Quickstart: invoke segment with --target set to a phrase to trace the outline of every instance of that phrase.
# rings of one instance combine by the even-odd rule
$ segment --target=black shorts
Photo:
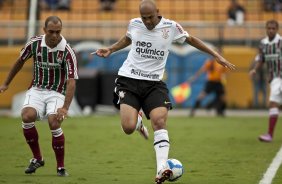
[[[113,102],[115,107],[119,109],[120,104],[126,104],[131,106],[138,111],[142,108],[143,111],[147,118],[150,119],[149,115],[151,111],[155,108],[160,107],[165,107],[168,109],[172,108],[171,102],[169,98],[169,91],[165,83],[161,81],[151,81],[134,79],[121,76],[118,76],[115,81],[114,98]]]
[[[217,97],[221,96],[225,94],[224,88],[221,82],[209,81],[208,81],[205,86],[205,90],[204,88],[205,93],[209,94],[210,93],[214,92],[215,93]]]

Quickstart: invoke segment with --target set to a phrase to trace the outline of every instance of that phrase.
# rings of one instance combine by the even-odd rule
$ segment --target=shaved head
[[[140,13],[144,11],[150,11],[148,10],[154,11],[154,10],[156,11],[157,9],[155,1],[151,0],[142,0],[139,7]]]
[[[151,0],[142,0],[139,6],[139,9],[142,20],[144,24],[147,28],[149,30],[150,30],[154,29],[157,24],[158,24],[160,20],[159,15],[159,11],[156,6],[155,1]]]
[[[52,23],[57,24],[59,21],[62,26],[62,22],[60,18],[56,16],[49,16],[45,21],[45,27],[47,27],[49,22],[54,22]]]

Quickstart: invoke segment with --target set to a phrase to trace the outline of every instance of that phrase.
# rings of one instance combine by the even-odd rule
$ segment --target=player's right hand
[[[256,74],[256,70],[254,69],[253,69],[249,71],[249,76],[252,77]]]
[[[2,93],[8,89],[8,86],[6,85],[1,85],[0,88],[0,93]]]
[[[104,49],[98,49],[95,54],[101,57],[107,57],[111,54],[111,50],[108,48]]]

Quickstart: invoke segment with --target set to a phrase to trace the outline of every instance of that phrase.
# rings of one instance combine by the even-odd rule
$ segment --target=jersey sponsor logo
[[[172,25],[172,22],[163,22],[164,25]]]
[[[265,54],[265,59],[268,60],[275,60],[280,58],[280,54],[276,53],[278,54],[275,53],[273,54]]]
[[[44,62],[40,62],[38,61],[36,62],[38,67],[40,68],[47,69],[60,69],[61,67],[62,66],[58,63],[54,63]]]
[[[152,43],[150,42],[145,42],[137,41],[136,44],[136,51],[141,57],[145,58],[149,58],[159,60],[163,60],[164,58],[165,53],[164,51],[151,48],[152,47]]]
[[[169,37],[169,30],[165,29],[163,29],[162,32],[163,33],[162,36],[165,40],[166,39]]]
[[[142,72],[141,70],[131,69],[131,74],[144,77],[146,78],[155,79],[159,79],[159,75],[157,74],[147,74]]]

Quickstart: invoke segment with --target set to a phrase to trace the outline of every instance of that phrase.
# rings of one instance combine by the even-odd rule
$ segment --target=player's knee
[[[132,134],[135,130],[136,125],[130,125],[132,124],[128,125],[124,125],[124,123],[121,127],[124,133],[128,135]]]
[[[49,126],[50,130],[55,130],[59,128],[60,128],[60,123],[56,121],[50,121],[49,119]]]
[[[165,129],[166,125],[166,122],[164,118],[154,118],[156,119],[152,119],[153,126],[154,130],[156,130]]]
[[[22,121],[25,123],[35,122],[36,120],[36,114],[25,111],[24,111],[21,113]]]

